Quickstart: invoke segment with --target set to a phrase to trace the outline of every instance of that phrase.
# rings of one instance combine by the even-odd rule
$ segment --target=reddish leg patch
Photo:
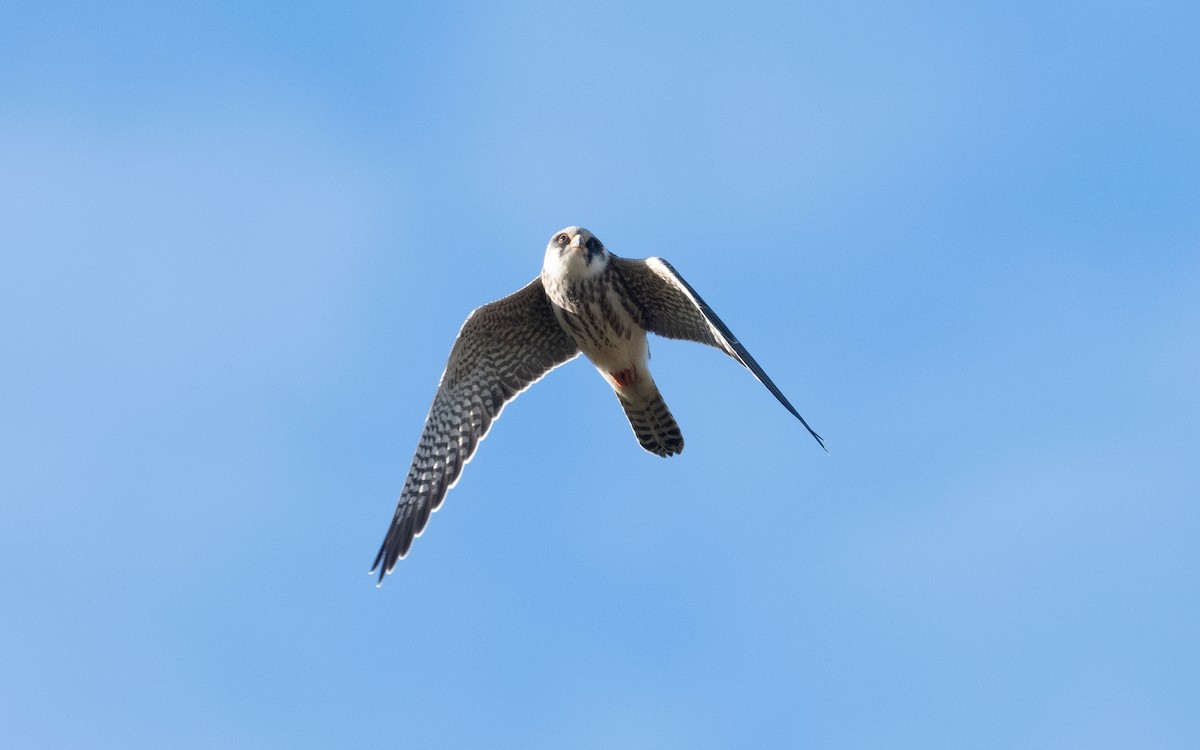
[[[626,387],[634,383],[637,378],[635,369],[631,367],[620,371],[609,373],[616,384],[620,387]]]

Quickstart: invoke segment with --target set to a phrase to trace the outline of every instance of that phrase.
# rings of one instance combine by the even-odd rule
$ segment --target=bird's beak
[[[583,243],[582,236],[578,234],[571,239],[568,249],[577,252],[584,252],[585,250]]]

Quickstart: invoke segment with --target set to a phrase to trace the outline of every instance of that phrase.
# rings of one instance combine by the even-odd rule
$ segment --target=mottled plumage
[[[424,427],[390,527],[372,568],[382,579],[409,550],[413,539],[423,532],[431,512],[436,510],[506,404],[552,369],[583,352],[612,387],[641,446],[657,455],[670,456],[683,450],[683,438],[648,369],[647,332],[718,347],[749,369],[824,448],[822,441],[720,319],[667,262],[659,258],[637,260],[615,257],[586,229],[571,226],[550,239],[541,275],[515,294],[474,310],[459,332]]]

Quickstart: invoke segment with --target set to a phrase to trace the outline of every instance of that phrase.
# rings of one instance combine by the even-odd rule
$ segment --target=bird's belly
[[[560,308],[556,311],[563,328],[579,346],[581,352],[600,370],[607,374],[645,365],[647,358],[646,332],[630,317],[622,311],[617,312],[610,306],[603,311],[582,309],[572,312]]]
[[[606,372],[618,371],[645,364],[647,357],[646,334],[639,330],[628,338],[620,340],[618,343],[597,345],[595,342],[576,339],[582,353],[600,370]]]

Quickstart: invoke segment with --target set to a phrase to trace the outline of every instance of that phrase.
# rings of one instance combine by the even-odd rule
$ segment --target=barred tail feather
[[[683,448],[683,440],[680,429],[658,391],[651,380],[648,390],[644,385],[636,391],[627,392],[615,391],[638,441],[643,448],[650,452],[663,457],[670,456],[681,452]]]

